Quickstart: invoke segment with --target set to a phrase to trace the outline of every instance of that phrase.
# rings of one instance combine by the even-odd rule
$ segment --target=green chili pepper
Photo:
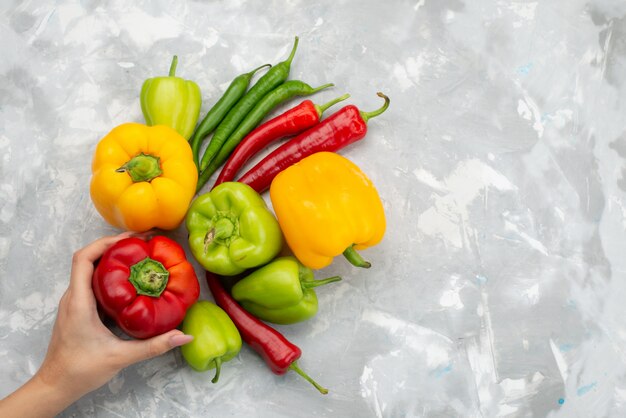
[[[194,161],[199,170],[199,152],[204,138],[210,134],[224,118],[229,110],[234,106],[245,93],[254,74],[261,69],[267,67],[271,67],[271,64],[265,64],[247,73],[237,76],[231,83],[225,92],[215,105],[208,112],[197,128],[190,142],[193,151]]]
[[[258,80],[255,84],[228,113],[218,126],[201,160],[200,169],[203,170],[208,165],[234,130],[255,105],[260,100],[269,92],[286,80],[289,74],[291,63],[295,55],[299,40],[296,36],[292,50],[287,60],[279,63],[274,66],[262,77]]]
[[[258,102],[236,129],[227,139],[217,154],[206,168],[201,172],[196,189],[198,191],[203,187],[213,173],[225,162],[233,151],[245,136],[257,126],[270,111],[283,102],[295,96],[307,96],[334,85],[330,83],[314,88],[304,82],[296,80],[291,80],[284,83],[264,96],[262,100]]]
[[[323,280],[315,280],[312,270],[304,266],[293,257],[281,257],[260,268],[235,284],[232,289],[232,296],[250,313],[262,320],[279,324],[291,324],[307,320],[314,316],[318,309],[318,300],[314,289],[312,288],[341,280],[337,275]]]
[[[182,325],[182,331],[186,334],[195,337],[191,342],[181,347],[182,355],[190,366],[197,371],[205,371],[211,369],[216,369],[215,375],[211,382],[216,383],[219,379],[221,364],[230,360],[238,354],[242,345],[242,339],[236,327],[228,315],[218,306],[207,301],[198,301],[188,309]]]
[[[148,126],[165,125],[171,127],[188,140],[192,134],[199,116],[201,104],[201,95],[199,87],[195,82],[176,77],[175,74],[178,58],[174,56],[170,67],[169,76],[163,77],[156,77],[148,79],[143,83],[140,95],[141,109]]]
[[[198,262],[207,270],[214,273],[227,276],[239,274],[249,268],[257,267],[271,261],[282,249],[282,234],[277,220],[269,210],[263,198],[249,186],[234,182],[225,182],[194,200],[187,213],[186,224],[189,234],[189,243],[192,253]]]

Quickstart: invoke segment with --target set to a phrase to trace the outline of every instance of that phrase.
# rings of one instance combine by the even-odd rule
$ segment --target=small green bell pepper
[[[143,83],[140,96],[141,108],[147,125],[166,125],[174,129],[188,141],[191,136],[197,123],[202,102],[200,89],[195,82],[175,76],[178,58],[174,55],[168,77],[156,77],[148,79]]]
[[[293,257],[281,257],[255,271],[235,284],[232,289],[232,296],[249,312],[258,318],[270,322],[280,324],[291,324],[307,320],[314,316],[318,309],[318,301],[314,287],[341,280],[337,275],[323,280],[314,280],[313,271],[300,263]]]
[[[247,269],[260,266],[270,261],[281,251],[283,239],[279,225],[273,214],[269,211],[265,202],[257,192],[247,185],[235,182],[225,182],[195,199],[188,210],[186,224],[189,234],[189,243],[192,253],[196,259],[206,270],[220,275],[229,276],[241,273]]]
[[[186,334],[195,337],[191,342],[181,347],[182,355],[190,366],[197,371],[204,371],[215,368],[216,372],[212,382],[216,383],[219,379],[221,364],[230,360],[238,354],[242,345],[242,339],[236,327],[228,315],[218,306],[207,301],[198,301],[188,310],[182,325],[182,331]]]

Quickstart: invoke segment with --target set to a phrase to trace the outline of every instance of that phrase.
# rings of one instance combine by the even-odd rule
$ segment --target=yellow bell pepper
[[[97,210],[107,222],[116,227],[134,231],[145,231],[155,228],[170,230],[176,228],[184,218],[195,191],[198,175],[193,159],[191,148],[186,140],[172,128],[162,125],[150,127],[136,123],[127,123],[116,127],[98,143],[92,163],[91,198]]]
[[[270,188],[271,201],[278,220],[287,242],[296,257],[306,266],[313,269],[322,268],[330,264],[335,256],[343,253],[352,264],[366,268],[371,266],[355,250],[365,249],[380,242],[385,232],[385,217],[382,202],[373,184],[359,168],[349,160],[337,154],[329,152],[320,152],[307,157],[278,174],[273,181]]]

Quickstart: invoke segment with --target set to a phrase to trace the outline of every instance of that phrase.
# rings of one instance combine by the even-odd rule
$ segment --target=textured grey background
[[[234,76],[263,63],[284,59],[296,34],[302,38],[291,76],[314,85],[333,81],[338,86],[313,97],[318,104],[346,92],[366,111],[380,106],[375,91],[387,92],[393,104],[387,113],[371,121],[367,139],[343,151],[372,178],[384,200],[389,223],[386,238],[379,246],[363,253],[374,264],[370,271],[355,270],[339,259],[318,276],[341,274],[345,281],[320,290],[320,314],[308,323],[280,328],[304,350],[301,366],[332,391],[322,398],[294,373],[277,378],[248,347],[224,367],[219,384],[185,366],[178,351],[127,369],[107,385],[71,406],[62,416],[251,416],[274,417],[313,416],[471,416],[621,417],[626,415],[626,256],[626,143],[625,118],[626,3],[620,0],[484,1],[473,0],[228,2],[2,1],[0,13],[0,336],[0,396],[6,395],[33,374],[43,358],[60,296],[67,285],[72,252],[96,238],[114,232],[96,213],[89,198],[90,161],[96,142],[118,123],[142,120],[137,96],[143,79],[166,72],[173,53],[180,55],[178,75],[197,81],[203,91],[203,115]],[[183,228],[170,235],[184,242]],[[211,298],[202,280],[202,297]]]

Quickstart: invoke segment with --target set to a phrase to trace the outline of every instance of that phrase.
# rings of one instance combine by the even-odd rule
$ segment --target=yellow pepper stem
[[[118,172],[127,172],[133,182],[142,182],[144,181],[149,182],[155,178],[160,176],[163,172],[160,166],[160,158],[148,154],[140,153],[127,162],[123,166],[116,170]]]
[[[360,254],[353,248],[353,245],[350,245],[343,253],[344,257],[353,265],[357,267],[366,268],[371,268],[371,263],[364,260]]]

